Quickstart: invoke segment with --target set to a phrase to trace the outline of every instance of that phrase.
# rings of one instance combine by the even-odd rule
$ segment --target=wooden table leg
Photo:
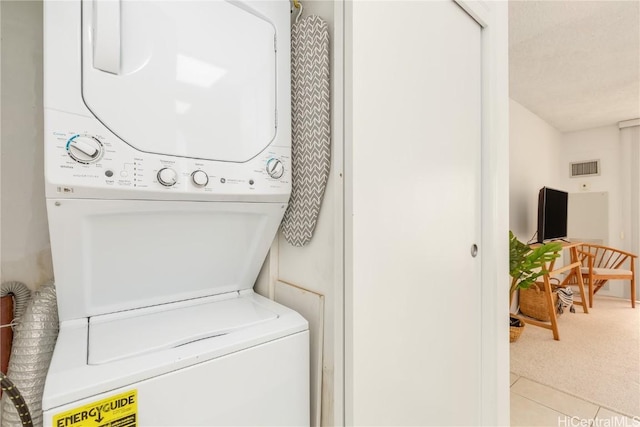
[[[555,307],[553,303],[553,297],[549,277],[546,273],[543,278],[545,289],[545,296],[549,310],[550,319],[552,332],[553,332],[554,340],[559,340],[559,334]]]
[[[580,293],[581,294],[583,311],[587,315],[589,312],[588,306],[591,305],[587,303],[587,301],[584,286],[580,265],[579,265],[571,272],[576,275],[576,279]],[[577,250],[577,247],[570,248],[571,254],[571,263],[579,262]]]

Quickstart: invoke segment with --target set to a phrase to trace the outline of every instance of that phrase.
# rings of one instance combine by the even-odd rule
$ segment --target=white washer
[[[80,0],[44,2],[45,164],[47,205],[61,328],[43,395],[44,425],[60,427],[159,425],[304,425],[309,423],[308,323],[298,313],[253,293],[252,288],[284,213],[291,189],[289,1],[168,1]]]

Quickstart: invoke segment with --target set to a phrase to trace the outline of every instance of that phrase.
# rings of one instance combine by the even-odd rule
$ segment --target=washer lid
[[[89,321],[88,348],[88,364],[93,365],[108,363],[117,360],[176,347],[201,340],[229,334],[244,328],[277,319],[279,316],[250,299],[237,297],[239,293],[235,292],[230,295],[224,295],[147,308],[91,317]]]
[[[101,122],[124,141],[138,150],[145,152],[221,161],[244,162],[258,154],[274,139],[276,131],[276,71],[275,26],[242,2],[212,1],[103,1],[84,0],[82,38],[82,93],[86,105]]]

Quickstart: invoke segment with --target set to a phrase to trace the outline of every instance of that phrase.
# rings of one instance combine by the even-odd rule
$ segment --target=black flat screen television
[[[563,238],[567,236],[568,193],[563,191],[552,189],[544,186],[539,192],[538,203],[537,241],[541,243],[546,240]]]

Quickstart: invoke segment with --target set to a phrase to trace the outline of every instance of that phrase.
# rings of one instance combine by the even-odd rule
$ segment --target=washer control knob
[[[96,138],[88,135],[76,135],[69,140],[67,144],[67,151],[70,157],[77,162],[87,164],[97,162],[101,157],[103,153],[103,146]]]
[[[195,170],[191,175],[192,180],[193,184],[199,187],[205,187],[208,183],[209,179],[207,173],[201,170]]]
[[[271,178],[278,179],[282,177],[284,173],[284,166],[280,160],[275,158],[272,158],[268,160],[266,168],[267,172]]]
[[[177,173],[174,169],[170,168],[163,168],[158,171],[157,178],[160,184],[169,187],[175,185],[177,181]]]

